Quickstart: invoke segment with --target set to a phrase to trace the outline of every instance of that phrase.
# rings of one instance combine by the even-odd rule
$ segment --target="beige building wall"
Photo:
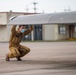
[[[55,31],[55,26],[57,25],[43,25],[43,40],[56,40]]]
[[[11,29],[12,26],[9,26],[9,23],[8,25],[10,17],[14,16],[23,15],[25,13],[19,13],[7,12],[0,12],[0,36],[1,34],[0,38],[0,42],[8,42],[10,37]]]
[[[4,25],[0,25],[0,42],[6,42],[7,40],[7,26],[6,25],[2,26]]]
[[[6,42],[7,40],[7,13],[3,12],[4,13],[0,13],[0,42]]]
[[[56,24],[51,25],[53,24],[49,25],[43,25],[43,40],[59,40],[66,39],[66,34],[59,34],[58,27],[60,25]]]
[[[0,25],[6,25],[7,23],[7,13],[0,13]]]
[[[9,41],[10,37],[11,30],[12,26],[8,26],[7,29],[7,41]]]

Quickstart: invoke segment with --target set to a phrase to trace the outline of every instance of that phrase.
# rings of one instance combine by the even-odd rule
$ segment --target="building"
[[[51,25],[48,25],[44,27],[45,30],[44,30],[45,32],[44,40],[66,40],[66,39],[76,39],[76,11],[71,11],[71,12],[53,13],[53,14],[52,13],[49,20],[49,22]],[[49,33],[49,31],[51,32]],[[51,31],[50,30],[51,30]]]
[[[58,13],[44,14],[37,14],[33,15],[38,18],[33,19],[31,18],[33,20],[26,19],[25,24],[25,26],[26,24],[28,29],[28,26],[29,28],[28,23],[32,24],[34,21],[35,26],[34,24],[34,31],[30,34],[24,37],[23,40],[64,40],[68,39],[72,38],[70,39],[75,39],[76,37],[76,11],[71,11],[73,12],[64,12]],[[9,39],[9,38],[11,26],[8,26],[9,20],[9,18],[13,16],[24,15],[29,15],[26,13],[12,12],[1,12],[0,15],[0,34],[1,34],[0,38],[0,42],[5,42],[7,41],[8,43]],[[20,21],[17,22],[20,24]],[[31,14],[30,12],[29,14]]]
[[[10,18],[15,16],[22,15],[33,14],[35,13],[29,13],[19,12],[15,12],[9,11],[11,12],[0,12],[0,42],[8,42],[9,40],[10,33],[11,27],[12,26],[8,26],[8,25]]]
[[[31,34],[35,36],[31,39],[36,40],[62,40],[71,39],[75,39],[76,37],[76,11],[71,11],[73,12],[62,12],[58,13],[44,14],[38,14],[23,16],[19,16],[15,18],[15,19],[10,22],[10,24],[20,24],[31,25],[35,25],[34,29],[34,33],[33,34]]]
[[[51,16],[49,15],[50,16],[49,22],[51,25],[48,25],[44,27],[45,30],[44,31],[46,32],[44,33],[45,35],[44,35],[44,40],[66,40],[66,39],[75,39],[76,38],[76,11],[71,11],[71,12],[53,13],[53,14],[51,14]],[[49,31],[51,32],[49,33]],[[51,30],[51,31],[50,31]]]

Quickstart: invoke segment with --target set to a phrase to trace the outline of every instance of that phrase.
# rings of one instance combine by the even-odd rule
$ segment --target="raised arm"
[[[18,25],[13,25],[11,31],[13,33],[17,32],[16,31],[16,26]]]
[[[32,25],[31,24],[30,28],[29,28],[23,33],[23,37],[24,36],[28,34],[32,31],[34,30],[34,26]]]

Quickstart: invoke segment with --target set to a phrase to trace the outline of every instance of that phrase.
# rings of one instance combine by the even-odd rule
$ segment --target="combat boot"
[[[6,54],[6,61],[10,61],[10,59],[8,54]]]
[[[17,57],[17,61],[21,61],[23,60],[19,57]]]

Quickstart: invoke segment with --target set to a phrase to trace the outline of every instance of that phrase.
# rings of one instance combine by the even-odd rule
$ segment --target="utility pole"
[[[37,7],[36,9],[36,4],[37,4],[34,0],[33,4],[34,6],[33,10],[34,8],[34,13],[36,13]],[[31,34],[31,40],[34,41],[34,31],[32,31]]]
[[[34,13],[36,13],[37,7],[36,9],[36,5],[39,3],[33,2],[34,7],[33,10],[34,8]]]
[[[28,14],[28,5],[26,5],[26,11]]]
[[[71,11],[70,6],[68,7],[68,11]]]

